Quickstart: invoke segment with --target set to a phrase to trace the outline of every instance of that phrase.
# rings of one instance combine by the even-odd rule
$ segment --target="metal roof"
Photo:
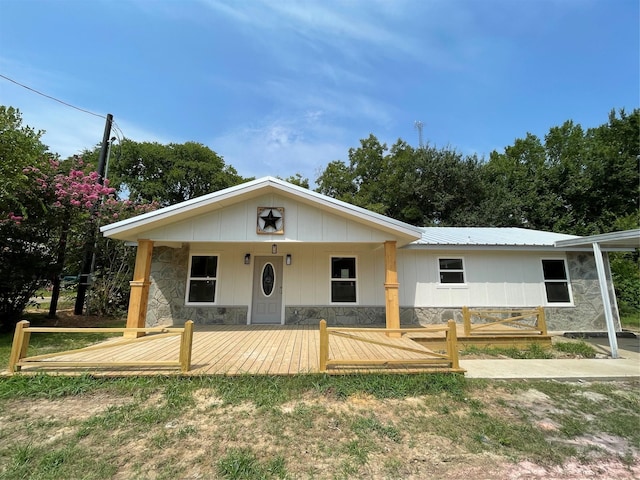
[[[585,246],[589,246],[594,243],[598,243],[605,247],[640,248],[640,229],[622,231],[576,238],[577,239],[560,240],[555,243],[556,247]]]
[[[577,236],[543,231],[512,227],[422,227],[422,238],[412,243],[412,245],[439,246],[481,246],[486,247],[493,246],[500,247],[513,246],[554,247],[556,241],[582,238]]]

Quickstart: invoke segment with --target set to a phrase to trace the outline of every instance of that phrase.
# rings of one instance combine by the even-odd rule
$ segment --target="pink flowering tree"
[[[8,240],[7,245],[2,245],[8,257],[15,258],[30,251],[30,261],[21,266],[22,276],[14,274],[28,281],[26,287],[20,289],[20,294],[14,290],[6,293],[15,297],[5,316],[0,305],[0,323],[3,316],[10,317],[20,314],[36,288],[46,281],[52,286],[52,296],[49,316],[55,316],[61,289],[61,277],[64,272],[78,274],[79,260],[89,226],[101,222],[107,223],[155,208],[155,205],[135,205],[127,200],[123,201],[117,199],[115,190],[109,186],[107,179],[101,185],[98,173],[94,171],[79,158],[74,157],[65,161],[51,160],[42,166],[24,167],[22,171],[27,187],[19,196],[20,201],[13,204],[19,208],[6,210],[0,220],[0,233]],[[34,266],[30,272],[29,263]],[[0,298],[3,293],[0,287]]]

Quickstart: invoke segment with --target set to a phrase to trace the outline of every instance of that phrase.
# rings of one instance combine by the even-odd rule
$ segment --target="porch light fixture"
[[[272,254],[277,254],[277,244],[273,243],[275,244],[272,244],[271,251]]]
[[[250,263],[251,257],[250,253],[246,253],[244,257],[244,263],[245,265],[249,265]]]
[[[287,253],[285,261],[286,265],[291,265],[292,261],[292,255]]]

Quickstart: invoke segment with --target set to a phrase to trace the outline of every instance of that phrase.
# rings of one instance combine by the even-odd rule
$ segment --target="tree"
[[[45,208],[43,199],[33,192],[31,183],[25,169],[31,166],[46,166],[45,156],[48,148],[40,142],[40,137],[44,133],[22,125],[22,119],[18,110],[12,107],[0,106],[0,329],[14,324],[34,293],[51,272],[51,232],[41,215]]]
[[[77,156],[64,162],[50,160],[48,170],[32,167],[28,167],[23,170],[30,178],[34,193],[43,200],[46,209],[45,214],[49,222],[57,233],[57,243],[54,248],[55,254],[51,273],[52,291],[49,314],[52,318],[56,316],[57,306],[61,285],[61,278],[65,265],[68,238],[74,226],[84,225],[88,222],[92,222],[97,208],[106,197],[113,196],[115,189],[108,187],[108,180],[103,186],[99,181],[99,174],[94,171],[83,171],[86,167],[83,161]]]
[[[317,191],[323,194],[337,199],[343,201],[353,203],[353,198],[357,190],[357,188],[353,181],[353,174],[350,168],[341,160],[335,160],[330,162],[316,180],[318,186]]]
[[[611,111],[608,123],[585,131],[578,125],[569,120],[560,126],[550,128],[543,142],[536,136],[529,134],[523,139],[518,139],[502,153],[494,151],[483,169],[484,183],[487,190],[487,200],[483,208],[486,224],[500,226],[518,226],[581,235],[604,233],[614,230],[618,219],[631,215],[638,218],[640,191],[640,145],[639,130],[640,109],[628,115],[622,110],[618,113]]]
[[[22,118],[19,110],[12,107],[0,106],[0,211],[7,213],[14,211],[21,211],[23,207],[20,202],[19,193],[28,188],[28,180],[23,171],[26,166],[40,166],[46,163],[47,147],[39,140],[44,132],[35,130],[31,127],[22,125]]]
[[[488,162],[484,165],[482,173],[486,194],[482,208],[484,224],[492,226],[514,226],[534,228],[541,228],[545,221],[549,206],[544,172],[545,164],[545,151],[541,141],[537,136],[528,133],[524,139],[516,139],[514,145],[506,147],[504,153],[492,152]]]
[[[112,186],[135,202],[157,202],[162,206],[170,205],[236,185],[245,181],[234,168],[225,164],[224,160],[208,147],[195,142],[163,145],[156,142],[136,142],[125,138],[120,145],[112,148],[109,162],[108,173]],[[82,154],[90,162],[96,162],[98,149]]]
[[[360,147],[349,149],[349,166],[340,160],[331,162],[317,180],[319,192],[389,216],[405,222],[421,226],[430,225],[475,224],[477,220],[477,206],[483,195],[480,173],[480,163],[475,156],[464,156],[449,147],[440,149],[428,146],[416,150],[400,139],[389,149],[372,135],[363,140]]]
[[[287,177],[288,178],[282,179],[287,182],[304,188],[309,189],[309,182],[308,178],[304,177],[299,173],[296,173],[295,175]]]

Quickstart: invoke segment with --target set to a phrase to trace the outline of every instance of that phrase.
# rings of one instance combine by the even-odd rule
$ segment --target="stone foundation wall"
[[[325,319],[330,326],[384,326],[386,321],[385,307],[373,306],[352,306],[348,307],[326,306],[296,306],[294,307],[285,307],[285,323],[288,325],[317,325],[321,319]]]

